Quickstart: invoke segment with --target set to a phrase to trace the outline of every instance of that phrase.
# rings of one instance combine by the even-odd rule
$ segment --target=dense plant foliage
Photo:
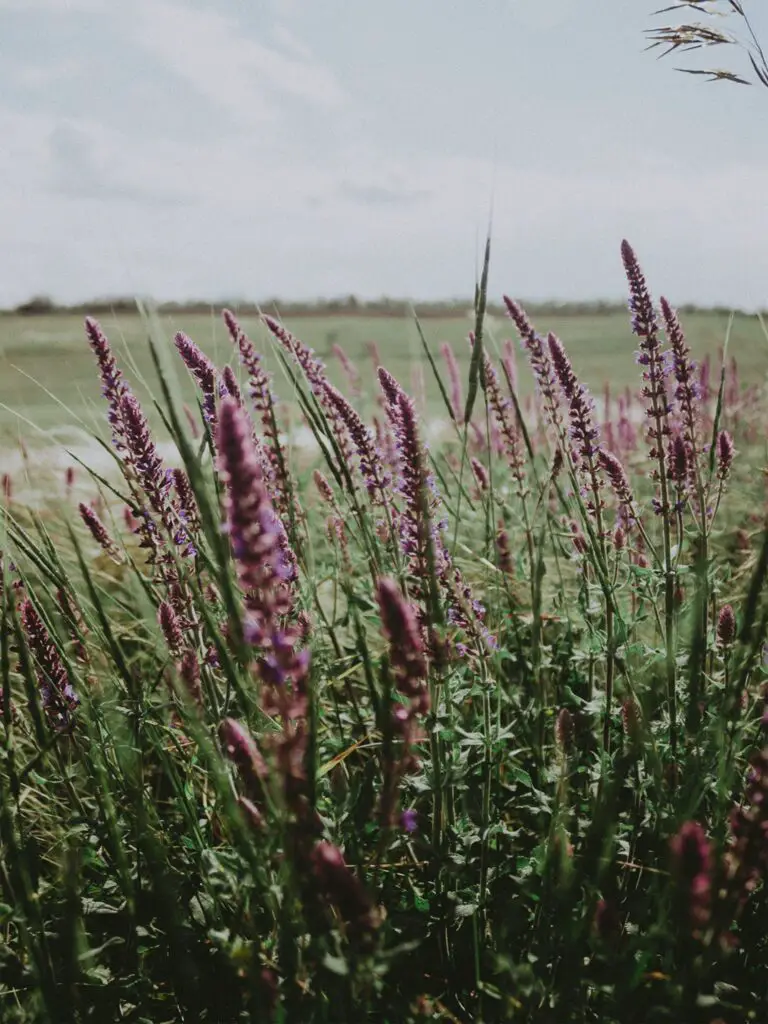
[[[347,363],[350,398],[330,383],[323,363],[277,320],[263,320],[316,444],[313,456],[292,444],[257,347],[230,311],[223,314],[237,359],[222,369],[181,333],[174,346],[199,387],[198,413],[178,407],[159,341],[151,340],[160,382],[159,409],[179,458],[168,465],[100,324],[88,318],[85,329],[102,383],[116,473],[90,476],[93,501],[79,504],[80,519],[17,504],[7,480],[2,570],[0,785],[0,1013],[6,1022],[337,1021],[711,1022],[761,1019],[768,994],[764,875],[768,866],[768,751],[764,646],[768,621],[764,391],[741,383],[725,349],[721,368],[694,364],[679,318],[665,298],[656,307],[631,246],[622,246],[639,367],[637,392],[605,394],[599,410],[557,336],[538,333],[516,301],[503,300],[537,383],[535,401],[518,399],[516,346],[485,331],[488,253],[477,295],[469,378],[463,381],[452,349],[424,353],[442,398],[447,427],[427,448],[425,414],[376,353],[371,374]],[[378,397],[373,409],[363,395],[374,370]]]

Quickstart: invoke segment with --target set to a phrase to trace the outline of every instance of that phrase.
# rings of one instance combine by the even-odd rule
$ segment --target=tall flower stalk
[[[632,331],[640,339],[638,361],[643,368],[643,382],[642,395],[647,401],[646,413],[648,425],[648,436],[651,443],[649,454],[656,465],[654,476],[660,493],[656,508],[660,515],[663,543],[664,609],[664,627],[667,697],[670,719],[670,745],[673,762],[677,753],[677,720],[675,634],[675,601],[676,575],[672,557],[671,522],[671,511],[665,442],[670,433],[668,417],[670,411],[667,394],[664,359],[659,338],[659,325],[644,275],[631,245],[625,239],[620,247],[630,292],[629,308],[632,314]]]
[[[211,429],[215,429],[216,417],[216,404],[218,373],[213,363],[187,335],[179,331],[174,338],[175,345],[184,363],[198,384],[203,397],[203,411],[205,418]]]
[[[270,468],[269,478],[276,507],[281,514],[290,517],[292,542],[297,543],[295,501],[292,482],[288,470],[286,454],[280,437],[271,378],[263,366],[261,358],[251,340],[230,310],[224,310],[223,318],[232,341],[238,352],[241,363],[248,375],[248,394],[261,424]]]
[[[427,683],[428,664],[414,608],[404,599],[394,580],[383,578],[378,581],[376,595],[384,635],[388,641],[390,666],[394,673],[397,690],[404,700],[393,704],[390,727],[392,736],[401,742],[398,756],[391,750],[384,766],[384,780],[380,801],[380,811],[383,826],[390,826],[393,822],[398,800],[398,785],[403,776],[417,765],[414,746],[419,737],[419,721],[430,709],[430,697]],[[438,824],[442,815],[439,802],[442,798],[441,791],[436,789],[433,822]],[[437,758],[436,737],[432,735],[433,757]]]
[[[602,451],[599,442],[599,430],[594,421],[594,404],[585,386],[579,382],[563,345],[555,335],[550,333],[547,340],[552,365],[564,398],[570,423],[570,458],[579,481],[584,483],[587,489],[586,511],[595,521],[595,539],[601,564],[606,571],[599,577],[605,605],[606,652],[605,709],[603,723],[603,747],[607,753],[610,748],[610,729],[616,671],[613,588],[608,573],[606,534],[603,519],[604,503],[602,497],[602,470],[605,463],[601,458]]]
[[[20,607],[20,620],[36,665],[39,690],[43,708],[50,721],[59,728],[69,728],[72,723],[72,715],[80,703],[60,655],[35,607],[29,599],[24,599]]]
[[[326,390],[328,383],[325,366],[312,350],[272,317],[264,315],[262,320],[276,339],[294,358],[303,371],[313,393],[328,419],[343,464],[347,464],[351,458],[350,441],[346,426],[337,408],[328,395]]]
[[[251,438],[249,419],[233,398],[227,397],[221,402],[217,435],[220,473],[226,488],[225,507],[225,529],[230,539],[246,611],[244,639],[258,651],[257,669],[262,683],[261,705],[266,714],[279,716],[282,728],[280,739],[275,744],[274,755],[286,805],[300,819],[306,812],[307,777],[304,761],[307,748],[306,716],[308,707],[309,652],[299,648],[300,633],[296,625],[289,621],[293,608],[292,578],[295,570],[285,544],[285,533],[268,496],[262,469]]]

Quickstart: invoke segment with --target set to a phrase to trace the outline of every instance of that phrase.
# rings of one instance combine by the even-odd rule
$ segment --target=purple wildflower
[[[360,377],[358,372],[345,351],[339,344],[335,343],[332,346],[332,351],[334,355],[338,360],[348,380],[352,393],[354,397],[359,397],[361,393],[360,388]]]
[[[588,509],[600,523],[603,502],[600,496],[601,482],[598,470],[598,459],[600,448],[598,443],[599,433],[593,417],[594,404],[585,385],[579,383],[563,344],[554,334],[550,333],[547,340],[553,369],[566,402],[570,422],[571,454],[575,469],[581,472],[587,481],[591,492],[591,497],[587,504]]]
[[[517,369],[515,348],[512,339],[509,338],[504,341],[501,362],[505,372],[509,389],[513,393],[517,391]]]
[[[188,476],[182,468],[174,468],[171,472],[171,478],[177,498],[176,506],[180,519],[191,532],[199,528],[199,515],[196,500]]]
[[[563,752],[568,751],[573,742],[575,727],[573,716],[567,708],[562,708],[558,714],[555,724],[555,736],[558,745]]]
[[[238,722],[231,718],[226,718],[219,725],[219,738],[224,752],[237,768],[241,778],[250,793],[260,795],[269,775],[267,765],[255,741],[248,731]]]
[[[645,278],[632,248],[626,240],[622,244],[622,257],[630,290],[629,308],[632,313],[632,329],[640,340],[639,364],[643,367],[644,384],[641,393],[649,403],[646,409],[648,428],[648,437],[651,443],[649,455],[659,466],[653,475],[661,484],[661,500],[658,507],[661,514],[666,518],[669,514],[668,496],[666,486],[665,441],[670,432],[668,421],[670,410],[666,385],[666,367],[659,340],[659,327]]]
[[[385,776],[380,803],[380,818],[386,824],[391,824],[397,803],[397,790],[399,779],[418,764],[412,748],[418,737],[417,730],[418,717],[429,711],[430,701],[426,681],[428,668],[425,650],[415,610],[403,597],[395,582],[385,577],[378,580],[376,595],[382,622],[382,631],[388,642],[390,663],[395,674],[397,690],[404,699],[404,703],[396,702],[393,707],[391,722],[393,735],[402,742],[399,757],[388,760],[385,764]]]
[[[322,499],[331,507],[335,507],[336,503],[332,487],[327,479],[320,470],[315,469],[313,473],[313,478],[318,491]]]
[[[227,398],[221,404],[217,437],[220,469],[227,491],[225,502],[226,524],[237,566],[239,581],[245,595],[250,639],[259,644],[275,617],[286,613],[292,607],[287,582],[289,571],[283,553],[281,539],[282,531],[267,494],[262,469],[251,438],[247,417],[233,399]]]
[[[727,430],[719,431],[716,442],[717,464],[717,473],[718,477],[721,481],[725,481],[730,474],[735,452],[735,446],[731,435]]]
[[[551,424],[557,432],[561,433],[562,421],[558,402],[556,382],[548,351],[543,338],[535,330],[521,306],[509,297],[504,295],[504,301],[508,314],[516,326],[522,344],[528,354],[530,364],[539,390],[544,400],[546,412]]]
[[[597,442],[599,431],[593,420],[594,403],[585,385],[580,384],[562,342],[551,332],[547,339],[553,369],[568,407],[568,412],[571,423],[571,436],[574,443],[574,463],[578,466],[583,462],[592,465],[599,449]]]
[[[169,649],[173,655],[178,656],[184,645],[182,626],[177,614],[170,602],[163,600],[158,607],[158,621]]]
[[[621,708],[622,727],[625,735],[632,746],[639,747],[642,737],[642,733],[641,714],[640,709],[635,699],[631,697],[626,697],[622,703]]]
[[[499,570],[508,575],[512,575],[514,571],[514,567],[510,547],[510,542],[508,533],[504,526],[503,522],[500,522],[495,539]]]
[[[518,495],[522,500],[527,496],[525,477],[524,459],[521,453],[519,431],[511,401],[503,396],[496,371],[486,352],[482,366],[482,383],[492,412],[501,436],[501,444],[516,483]]]
[[[401,814],[401,825],[404,831],[409,834],[412,834],[416,832],[418,828],[418,813],[413,809],[406,809]]]
[[[680,409],[683,431],[683,437],[691,456],[694,479],[698,479],[698,457],[700,452],[698,438],[698,411],[697,404],[700,394],[700,390],[696,377],[696,366],[690,358],[690,352],[677,313],[663,296],[660,300],[661,311],[672,354],[673,369],[676,385],[674,396]]]
[[[116,543],[110,536],[105,525],[91,507],[81,502],[78,507],[81,518],[96,542],[117,564],[122,562],[122,555]]]
[[[373,904],[360,881],[349,869],[340,850],[335,845],[322,840],[315,847],[311,855],[312,873],[324,898],[337,907],[340,915],[352,935],[359,938],[369,935],[375,931],[377,923]]]
[[[233,368],[229,365],[226,365],[222,373],[222,383],[226,393],[232,397],[240,407],[243,403],[242,396],[238,382]]]
[[[134,469],[152,508],[163,520],[168,515],[167,480],[160,457],[151,435],[150,428],[138,401],[132,394],[128,393],[122,397],[119,406],[119,412],[123,425],[127,453],[126,460]]]
[[[183,654],[178,665],[178,672],[188,696],[198,707],[202,707],[202,695],[200,665],[196,653],[188,648]]]
[[[349,461],[350,454],[348,432],[344,422],[335,403],[331,400],[327,391],[328,385],[325,366],[315,355],[312,349],[298,339],[272,317],[263,315],[264,322],[274,336],[294,358],[303,371],[313,393],[325,411],[344,462]]]
[[[381,454],[368,427],[364,423],[356,411],[342,394],[326,381],[323,390],[329,405],[333,408],[348,432],[359,460],[359,468],[369,496],[374,503],[384,505],[387,501],[386,488],[390,482],[389,477],[384,468]]]
[[[671,843],[671,848],[675,873],[678,883],[682,904],[692,927],[694,936],[699,936],[710,922],[712,903],[712,878],[713,870],[711,845],[701,825],[694,821],[689,821],[683,824]]]
[[[450,400],[451,412],[455,421],[460,424],[463,422],[463,412],[464,408],[461,379],[457,361],[452,348],[447,342],[443,342],[440,347],[440,351],[446,366],[451,386],[451,395]]]
[[[232,340],[238,351],[241,362],[248,376],[248,394],[259,418],[266,443],[267,459],[269,470],[267,482],[276,507],[281,514],[285,514],[292,505],[292,489],[288,474],[284,450],[279,436],[271,378],[262,365],[261,358],[252,343],[230,310],[224,310],[223,317]]]
[[[678,489],[684,489],[689,470],[689,454],[688,447],[682,435],[675,433],[669,441],[667,457],[667,467],[668,477],[677,485]]]
[[[35,607],[29,599],[23,599],[20,608],[20,619],[31,652],[36,663],[38,682],[43,707],[50,720],[59,727],[67,727],[71,722],[71,715],[80,703],[60,655]]]
[[[141,546],[149,550],[151,561],[156,561],[167,540],[189,553],[195,553],[182,519],[172,502],[170,491],[171,478],[164,468],[145,416],[137,399],[128,392],[120,401],[119,410],[123,431],[125,453],[124,462],[132,471],[144,492],[149,506],[135,509],[138,519],[137,531],[141,537]],[[171,552],[167,550],[162,557],[164,579],[170,585],[175,581],[176,573]],[[153,512],[163,527],[165,539],[161,536]]]
[[[220,469],[226,488],[226,528],[231,540],[240,583],[245,593],[246,621],[246,639],[261,648],[257,668],[263,685],[261,703],[263,712],[280,718],[283,730],[272,739],[276,771],[282,783],[284,799],[297,818],[306,822],[306,772],[304,762],[308,736],[304,722],[308,700],[307,687],[309,651],[297,649],[301,631],[294,625],[285,624],[284,617],[294,609],[291,586],[295,570],[285,532],[276,516],[265,487],[261,467],[250,435],[248,418],[232,398],[225,398],[220,406],[217,439]]]
[[[203,396],[203,410],[207,422],[214,428],[216,420],[216,386],[217,372],[213,363],[185,333],[179,331],[175,336],[174,341],[177,349],[183,361],[196,380]]]
[[[732,646],[735,640],[737,627],[735,614],[731,604],[724,604],[720,610],[718,617],[716,632],[718,645],[722,648],[727,650]]]
[[[489,488],[489,476],[487,468],[474,456],[471,459],[471,467],[480,491],[485,493]]]
[[[116,363],[108,340],[97,320],[88,316],[85,320],[85,329],[89,344],[96,357],[102,386],[102,393],[108,403],[108,419],[112,429],[114,446],[119,451],[123,450],[123,426],[121,420],[120,402],[129,393],[129,389]]]
[[[413,608],[403,597],[395,582],[383,577],[377,584],[377,600],[381,616],[383,632],[390,646],[390,661],[397,674],[398,688],[412,703],[415,712],[424,713],[429,709],[429,695],[424,685],[427,672],[427,662],[416,614]]]
[[[732,810],[730,822],[731,844],[725,859],[727,887],[738,914],[748,898],[768,871],[768,751],[764,750],[751,757],[744,802]]]
[[[634,499],[629,481],[624,467],[618,458],[611,452],[601,449],[598,455],[599,464],[605,473],[617,498],[622,518],[632,519],[633,513]]]
[[[388,371],[380,367],[378,372],[397,446],[400,478],[398,488],[404,502],[403,514],[399,518],[402,550],[409,560],[412,574],[419,589],[423,604],[427,605],[427,583],[430,574],[429,551],[431,545],[435,574],[447,598],[449,622],[471,631],[493,646],[494,641],[481,630],[477,632],[475,620],[482,620],[483,610],[472,598],[470,589],[453,563],[442,536],[443,524],[434,517],[441,507],[441,499],[433,478],[426,470],[426,454],[420,439],[416,413],[413,402]]]

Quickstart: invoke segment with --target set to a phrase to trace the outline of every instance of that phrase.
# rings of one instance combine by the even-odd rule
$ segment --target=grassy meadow
[[[193,316],[88,320],[62,315],[0,317],[0,427],[5,463],[0,524],[0,1018],[3,1024],[175,1024],[388,1024],[529,1022],[533,1024],[732,1024],[764,1020],[768,994],[768,522],[768,344],[757,320],[737,315],[728,338],[728,317],[656,305],[632,248],[622,247],[631,310],[624,314],[530,318],[510,299],[504,316],[486,317],[487,262],[472,316],[415,323],[394,318]],[[75,447],[83,460],[69,475],[54,456]]]
[[[0,437],[11,442],[18,436],[21,415],[45,431],[84,419],[89,428],[104,433],[98,382],[94,379],[92,359],[84,340],[82,316],[65,313],[30,316],[0,314]],[[395,317],[321,316],[301,315],[285,323],[328,364],[329,376],[338,385],[345,380],[333,351],[334,344],[341,346],[360,373],[362,389],[371,397],[376,392],[374,364],[368,346],[373,341],[390,371],[410,388],[415,367],[423,366],[422,344],[412,319]],[[565,340],[577,371],[598,395],[608,380],[616,391],[636,384],[637,374],[632,355],[636,347],[625,313],[561,315],[542,312],[541,323]],[[157,327],[167,339],[182,329],[220,366],[233,361],[232,346],[217,310],[205,316],[198,313],[158,316]],[[743,381],[761,381],[768,372],[768,343],[757,318],[738,314],[734,320],[729,352],[737,359]],[[126,351],[142,377],[154,386],[156,379],[147,344],[147,325],[141,316],[121,314],[100,318],[118,354]],[[704,311],[687,314],[686,327],[695,358],[716,357],[728,331],[728,315]],[[420,325],[435,353],[441,341],[450,342],[464,373],[469,365],[466,337],[473,324],[469,312],[465,317],[425,318]],[[276,374],[276,389],[282,396],[291,396],[266,332],[255,317],[243,317],[243,325],[261,345],[266,366]],[[512,335],[506,318],[497,315],[486,325],[489,349]],[[429,372],[424,373],[426,396],[436,414],[442,414],[438,391]],[[532,393],[533,379],[522,364],[519,385],[522,396]],[[195,393],[185,374],[177,373],[188,402]],[[26,442],[34,444],[35,430],[22,428]]]

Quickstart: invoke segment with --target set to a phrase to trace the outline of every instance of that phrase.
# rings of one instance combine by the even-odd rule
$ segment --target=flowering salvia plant
[[[65,476],[58,497],[32,509],[9,479],[0,513],[0,919],[0,1019],[16,1024],[96,1020],[317,1022],[398,1021],[713,1021],[762,1019],[766,971],[768,675],[763,393],[726,352],[705,352],[696,331],[665,297],[656,304],[635,250],[625,241],[620,253],[628,284],[630,315],[610,323],[628,372],[623,380],[587,380],[585,354],[562,317],[557,332],[537,329],[519,301],[506,297],[501,308],[521,345],[520,362],[487,318],[487,251],[468,348],[433,347],[418,324],[424,359],[413,376],[396,346],[368,344],[376,375],[356,360],[354,343],[326,346],[335,358],[328,366],[284,323],[265,315],[245,328],[230,310],[222,323],[240,366],[221,366],[190,334],[148,335],[157,397],[123,371],[102,326],[89,318],[84,328],[103,395],[112,469]],[[169,358],[188,370],[171,383]]]

